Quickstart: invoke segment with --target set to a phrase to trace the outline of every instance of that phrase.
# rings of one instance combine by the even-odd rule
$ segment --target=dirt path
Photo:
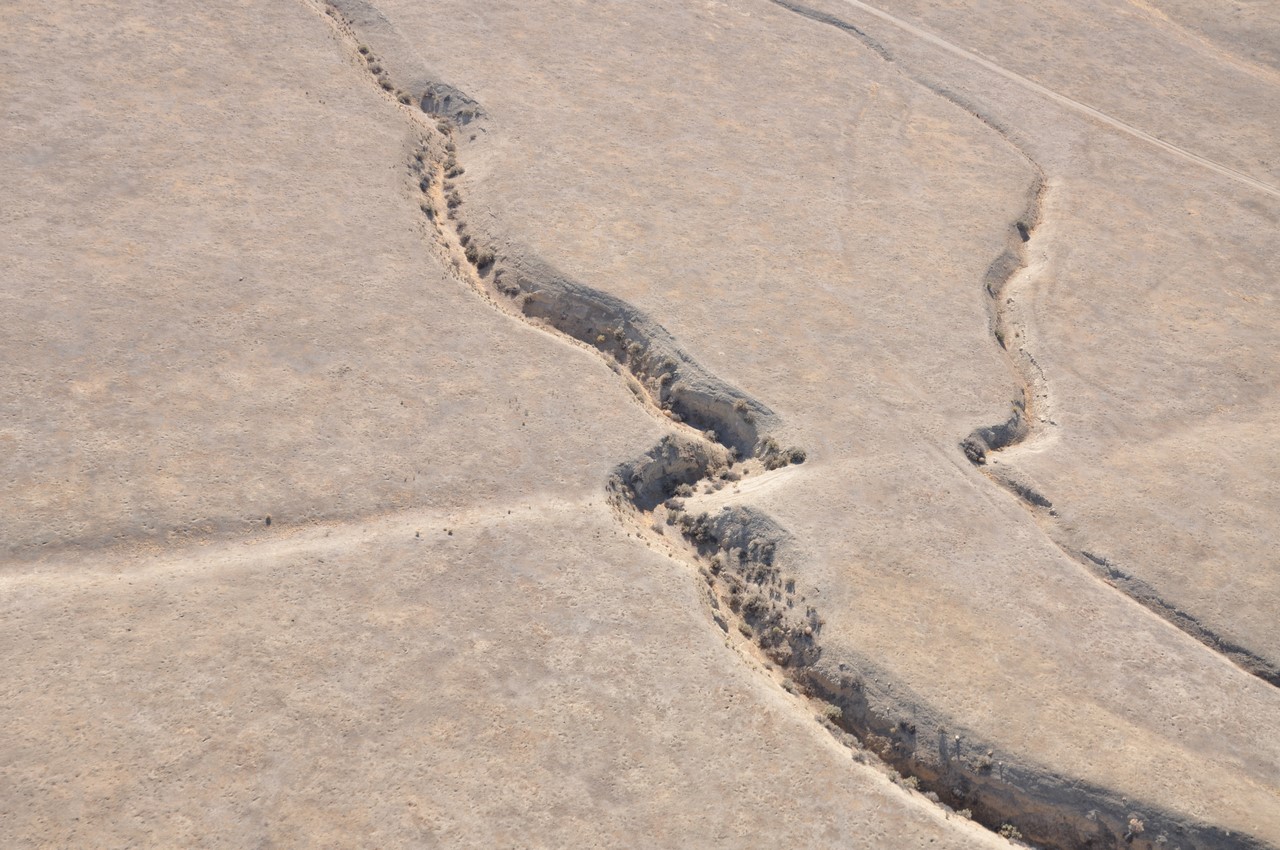
[[[841,0],[846,4],[886,22],[936,47],[999,75],[1024,88],[1126,135],[1165,152],[1179,159],[1196,165],[1276,198],[1280,198],[1280,189],[1243,173],[1166,141],[1103,112],[1035,82],[971,51],[951,43],[931,32],[859,0]],[[780,5],[815,19],[830,22],[823,13],[783,0],[774,0]]]

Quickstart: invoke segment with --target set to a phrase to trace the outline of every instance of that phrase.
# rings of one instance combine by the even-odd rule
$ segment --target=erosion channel
[[[821,640],[823,619],[807,590],[790,577],[785,564],[799,554],[788,534],[768,516],[748,506],[726,505],[713,513],[695,510],[696,498],[762,476],[776,475],[807,461],[805,450],[778,442],[780,417],[764,404],[702,368],[660,324],[628,303],[570,278],[531,254],[512,248],[469,222],[459,180],[465,171],[458,152],[475,133],[491,131],[484,107],[463,92],[432,78],[415,63],[413,52],[383,15],[361,0],[336,0],[311,6],[327,17],[352,58],[399,108],[413,131],[405,166],[435,250],[458,280],[499,311],[595,352],[624,381],[647,414],[663,422],[668,434],[640,458],[618,465],[604,486],[620,521],[653,544],[675,549],[705,584],[709,615],[727,636],[742,635],[766,669],[862,762],[878,764],[890,776],[939,805],[1005,834],[1054,848],[1123,847],[1132,838],[1135,819],[1177,835],[1182,847],[1217,848],[1261,847],[1250,839],[1176,820],[1119,794],[999,754],[897,687],[891,696],[870,685],[856,662],[825,657]],[[1044,183],[1033,186],[1028,213],[1013,226],[1011,246],[993,265],[985,285],[992,302],[992,330],[1003,347],[1016,334],[999,305],[1007,283],[1024,264],[1026,243],[1038,219]],[[1024,437],[1035,390],[1033,381],[1005,424],[974,432],[963,446],[973,462]]]

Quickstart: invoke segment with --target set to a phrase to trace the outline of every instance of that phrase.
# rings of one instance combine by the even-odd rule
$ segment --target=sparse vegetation
[[[760,458],[767,470],[775,470],[791,464],[803,464],[807,458],[807,453],[802,449],[795,447],[783,449],[774,437],[770,436],[761,441],[756,451],[756,456]]]
[[[520,293],[520,288],[519,284],[503,276],[499,272],[495,274],[494,283],[499,292],[510,297],[514,297]]]
[[[1023,837],[1020,831],[1013,825],[1009,823],[1003,823],[999,830],[999,835],[1011,841],[1019,841]]]
[[[491,265],[495,259],[495,255],[490,249],[486,248],[478,247],[477,244],[468,240],[470,242],[466,246],[465,254],[469,262],[473,264],[477,269],[483,269]]]
[[[733,598],[733,607],[742,613],[744,620],[736,620],[732,623],[746,638],[757,640],[764,646],[784,646],[797,634],[807,635],[805,622],[799,620],[799,609],[804,609],[804,598],[786,598],[796,592],[796,582],[784,576],[774,566],[774,541],[786,540],[785,536],[775,535],[770,539],[765,536],[755,536],[754,526],[747,525],[731,533],[723,533],[723,521],[718,515],[708,519],[707,515],[682,517],[680,508],[685,507],[671,499],[668,503],[668,523],[674,525],[677,521],[699,548],[697,565],[701,576],[713,587],[709,597],[713,609],[718,609],[726,598]],[[558,312],[563,310],[563,302],[553,301],[559,293],[552,291],[545,301],[539,301],[541,287],[553,288],[553,284],[561,284],[564,280],[543,278],[535,262],[525,265],[512,261],[509,267],[507,280],[501,280],[494,274],[494,287],[503,292],[528,292],[535,295],[523,304],[530,310],[541,309],[541,305],[548,303],[549,323],[555,325],[557,320],[562,328],[581,328],[570,323],[577,320],[584,326],[593,323],[603,326],[608,323],[608,333],[618,334],[627,353],[636,358],[643,356],[650,359],[638,365],[631,361],[632,369],[639,371],[642,383],[632,384],[632,392],[639,394],[641,385],[662,396],[658,389],[676,380],[676,360],[668,357],[663,363],[663,370],[654,369],[654,364],[663,360],[663,352],[678,351],[677,344],[653,330],[664,316],[655,314],[651,319],[610,298],[599,297],[595,302],[590,302],[591,292],[588,286],[573,284],[572,296],[581,296],[586,303],[584,319],[557,319]],[[900,732],[907,732],[904,723],[891,718],[897,704],[888,699],[878,704],[852,696],[849,688],[836,671],[839,659],[841,640],[832,640],[832,645],[820,668],[813,668],[812,674],[792,668],[796,680],[783,676],[783,687],[792,692],[810,689],[817,699],[826,696],[836,702],[810,702],[807,698],[803,704],[810,714],[819,712],[828,721],[841,721],[846,728],[858,728],[859,734],[865,734],[864,719],[874,712],[887,712],[887,717],[874,716],[867,726],[882,731],[894,722],[899,732],[888,732],[890,744],[918,744],[922,758],[932,754],[933,742],[932,726],[924,725],[929,734],[918,741],[911,741]],[[754,439],[754,429],[746,428],[741,422],[752,422],[754,411],[765,411],[764,407],[747,398],[738,398],[735,390],[724,385],[716,385],[716,376],[681,355],[681,375],[686,384],[681,384],[679,389],[688,394],[676,400],[675,407],[688,416],[695,428],[679,430],[684,437],[696,437],[695,430],[707,428],[703,433],[711,443],[717,440],[717,431],[730,442],[741,443]],[[418,184],[423,194],[419,196],[420,210],[430,219],[434,219],[438,210],[440,216],[446,216],[445,203],[451,209],[462,205],[462,197],[448,186],[448,196],[436,195],[434,189],[439,183],[441,174],[450,179],[460,179],[466,172],[453,154],[453,143],[448,137],[457,125],[421,113],[415,108],[410,115],[407,110],[397,116],[402,122],[423,133],[429,144],[429,152],[408,150],[407,155],[418,164],[415,173],[411,172],[409,179]],[[482,247],[497,231],[494,224],[486,224],[469,234],[459,220],[454,230],[439,227],[417,228],[439,239],[440,252],[450,260],[460,260],[463,255],[477,269],[489,268],[495,261],[494,253]],[[410,105],[413,99],[407,91],[393,90],[380,59],[365,45],[358,45],[358,51],[371,75],[368,79],[358,73],[358,65],[349,64],[349,52],[356,38],[348,38],[346,76],[353,77],[368,96],[367,82],[374,78],[401,104]],[[664,482],[681,480],[699,480],[698,488],[717,489],[723,485],[715,481],[737,481],[741,476],[739,472],[709,465],[698,466],[690,461],[683,466],[671,465],[671,469],[663,470]],[[976,795],[1002,789],[992,789],[993,781],[978,780],[965,785],[972,777],[956,776],[954,781],[949,776],[940,778],[937,787],[950,801],[955,801],[952,791],[956,785],[964,785],[964,793],[978,806],[985,822],[990,817],[997,817],[993,824],[1000,823],[997,814],[988,814],[988,805],[996,806]],[[779,442],[777,438],[764,439],[762,445],[767,456],[750,462],[749,468],[754,475],[761,468],[775,470],[779,467],[806,462],[806,452],[796,447],[784,448]],[[993,771],[992,753],[981,755],[973,747],[966,753],[961,749],[952,760],[949,750],[943,746],[943,757],[950,759],[946,768],[965,767],[964,759],[968,760],[970,769],[980,772]],[[804,570],[804,592],[815,600],[834,598],[831,593],[818,594],[818,585],[826,592],[830,577],[820,568],[813,570],[797,565],[797,570]],[[622,351],[621,347],[613,346],[612,339],[603,333],[596,334],[594,325],[584,333],[580,333],[576,336],[589,342],[594,336],[595,342],[607,350],[607,360]],[[813,423],[808,424],[800,417],[793,417],[787,406],[783,404],[780,409],[788,422],[813,429],[815,444],[820,440],[826,445],[827,439]],[[794,544],[783,544],[780,562],[793,554],[804,554],[804,539],[797,539]],[[1128,819],[1129,836],[1140,835],[1145,827],[1139,818]],[[626,487],[639,489],[649,485],[648,481],[639,477],[626,477]],[[909,776],[901,779],[901,785],[910,789],[919,789],[919,778]],[[1128,813],[1116,819],[1113,814],[1107,813],[1107,827],[1109,832],[1118,823],[1124,823]],[[1021,837],[1020,832],[1008,823],[1000,832],[1008,837]],[[826,534],[834,530],[815,524],[800,529]],[[913,758],[915,751],[899,750],[900,764],[910,763],[906,759]],[[681,484],[676,488],[676,493],[689,496],[694,488],[688,484]],[[404,169],[404,154],[399,154],[397,160],[388,164],[388,168]],[[727,456],[723,446],[711,445],[703,451],[717,452],[716,457]],[[652,499],[647,494],[645,504],[659,501],[667,493],[658,485],[657,496]],[[830,552],[847,552],[847,539],[844,548],[836,548],[841,540],[833,540],[829,547]],[[1041,831],[1026,814],[1024,821],[1038,838]],[[995,332],[997,338],[1004,347],[1006,330],[998,327]],[[539,525],[539,512],[531,511],[529,523]],[[403,203],[407,184],[399,184],[399,202]],[[400,67],[398,59],[390,50],[386,59],[397,65],[398,73]],[[664,545],[678,536],[673,530],[660,529],[669,535]],[[722,627],[730,636],[726,605]],[[403,148],[388,146],[388,160]],[[517,625],[516,629],[511,630],[518,640],[528,629],[522,630]],[[1010,336],[1010,344],[1018,340],[1010,325],[1006,325]],[[763,342],[759,344],[763,352],[769,341],[768,334],[762,334]],[[652,520],[663,513],[646,516],[640,511],[640,520]],[[867,321],[883,320],[884,316],[871,313]],[[1011,803],[1005,810],[1007,815],[1019,811]],[[469,165],[480,168],[468,155],[462,158]],[[507,265],[509,247],[504,247],[503,265]],[[959,813],[965,817],[973,817],[969,809],[961,809]],[[837,515],[837,521],[855,522],[861,519],[857,516],[842,521]],[[509,312],[513,317],[521,314],[514,306]],[[481,218],[471,213],[472,220],[479,226]],[[842,709],[842,705],[850,705],[849,718]],[[869,563],[865,567],[869,574],[876,565]],[[446,141],[450,153],[446,158],[443,152]],[[795,620],[791,620],[791,607],[796,607]],[[785,353],[789,349],[781,348],[770,354]],[[749,191],[746,196],[750,205],[754,196]],[[273,521],[269,515],[264,521],[269,527]],[[468,280],[475,280],[475,275],[461,275]],[[416,95],[422,96],[429,92],[415,90]],[[924,771],[925,776],[934,777],[933,771]],[[919,718],[926,718],[930,715],[923,710]],[[408,201],[412,202],[412,190],[408,189]],[[508,245],[494,240],[489,245]],[[786,495],[781,487],[773,493]],[[878,447],[868,444],[867,453]],[[404,179],[404,172],[397,172],[398,179]],[[476,197],[469,195],[472,199],[467,205],[475,204]],[[506,419],[519,419],[507,412]],[[634,496],[636,490],[621,490]],[[1158,824],[1153,820],[1153,831],[1158,831]],[[638,529],[647,529],[652,526],[641,524]],[[500,141],[500,131],[492,134]],[[670,547],[664,554],[675,551],[675,547]],[[915,729],[911,726],[909,735],[915,735]],[[786,380],[787,376],[784,370],[780,379]],[[858,553],[849,553],[849,557],[858,557]],[[918,652],[930,652],[926,646]],[[814,459],[824,462],[824,455]],[[903,769],[925,769],[918,766]],[[771,530],[765,529],[765,534],[773,534]],[[755,412],[759,416],[765,416],[764,412]],[[448,529],[447,534],[452,537],[453,531]],[[909,634],[904,637],[909,640],[914,636]],[[774,502],[783,496],[775,495]],[[402,531],[396,531],[398,535],[405,536]],[[956,722],[964,722],[962,715]],[[814,381],[821,377],[816,372]],[[445,136],[436,136],[436,130]],[[864,608],[870,608],[871,599]],[[613,324],[619,325],[615,333]],[[626,363],[626,355],[620,358]],[[429,128],[434,122],[435,130]],[[849,620],[857,622],[851,615]],[[999,797],[997,803],[1004,804]],[[844,671],[844,665],[837,668]],[[435,536],[428,531],[427,536]]]

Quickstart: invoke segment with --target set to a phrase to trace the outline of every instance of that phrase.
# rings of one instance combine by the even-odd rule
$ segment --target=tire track
[[[847,4],[894,26],[923,41],[996,74],[1022,87],[1101,124],[1182,160],[1193,164],[1273,197],[1280,198],[1280,189],[1246,174],[1159,138],[1143,130],[1009,70],[978,54],[956,45],[927,30],[859,0],[840,0]],[[783,0],[773,0],[779,5],[817,20],[823,13]],[[850,23],[845,26],[857,30]]]

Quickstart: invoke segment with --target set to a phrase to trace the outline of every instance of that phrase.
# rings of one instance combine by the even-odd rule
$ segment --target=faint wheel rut
[[[1141,129],[1011,71],[973,52],[958,46],[924,29],[861,0],[841,0],[846,4],[883,21],[933,46],[981,67],[1070,110],[1183,161],[1190,163],[1274,197],[1280,197],[1280,189],[1242,172],[1159,138]],[[791,0],[771,0],[775,4],[815,21],[835,26],[857,37],[887,60],[892,61],[893,57],[886,48],[858,27],[834,15],[804,6]],[[942,94],[918,79],[914,81]]]
[[[776,441],[779,419],[768,407],[706,371],[654,320],[625,301],[568,278],[543,261],[500,246],[494,237],[470,226],[458,181],[465,172],[457,151],[462,134],[485,131],[485,109],[468,95],[423,73],[401,37],[379,11],[362,0],[302,0],[325,17],[387,96],[396,100],[416,132],[406,163],[433,248],[458,280],[500,312],[595,352],[619,375],[648,414],[663,422],[670,432],[640,458],[618,465],[604,486],[619,519],[686,560],[704,578],[709,616],[726,635],[740,634],[780,684],[815,711],[816,718],[862,762],[876,764],[906,787],[917,789],[949,812],[958,811],[997,831],[1015,822],[1028,838],[1054,848],[1122,846],[1135,808],[1155,824],[1162,820],[1197,847],[1257,847],[1249,839],[1225,836],[1215,828],[1184,824],[1110,792],[1046,770],[1006,767],[993,759],[994,752],[960,731],[953,746],[923,747],[926,736],[961,729],[921,718],[920,724],[869,696],[873,688],[845,665],[822,666],[822,615],[782,567],[790,547],[790,536],[768,516],[750,507],[723,504],[715,514],[689,507],[704,497],[806,461],[805,451]],[[1047,395],[1029,388],[1005,425],[975,431],[973,451],[983,456],[1026,437],[1031,417],[1047,408]],[[998,303],[1022,257],[1013,243],[988,274],[993,334],[1006,341],[1021,333]],[[1012,228],[1019,242],[1033,238],[1043,181],[1038,182],[1033,209]],[[977,755],[963,755],[960,740]]]

